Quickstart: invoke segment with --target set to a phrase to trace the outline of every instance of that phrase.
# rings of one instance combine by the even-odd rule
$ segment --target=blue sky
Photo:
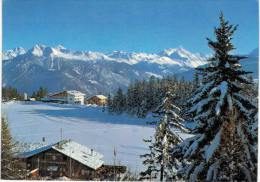
[[[258,0],[147,0],[3,0],[3,49],[5,50],[20,46],[22,47],[29,48],[36,44],[43,44],[53,46],[60,44],[68,48],[75,50],[86,50],[108,52],[116,50],[143,52],[152,52],[156,53],[164,49],[181,46],[193,52],[210,53],[210,50],[207,45],[206,37],[213,38],[213,28],[218,25],[218,19],[219,13],[222,9],[226,18],[233,24],[240,24],[234,38],[234,43],[239,53],[247,53],[258,46]]]

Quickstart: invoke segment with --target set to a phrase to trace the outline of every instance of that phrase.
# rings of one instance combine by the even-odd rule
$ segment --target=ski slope
[[[92,106],[85,106],[47,103],[35,102],[13,102],[2,104],[2,114],[8,118],[9,123],[12,135],[16,140],[26,142],[41,142],[44,136],[47,144],[59,141],[61,139],[69,139],[93,149],[98,152],[104,155],[104,160],[106,164],[113,164],[115,159],[117,164],[125,165],[130,168],[132,172],[139,172],[143,169],[142,162],[139,156],[145,153],[148,149],[143,142],[143,138],[148,138],[154,134],[154,128],[145,124],[153,119],[143,119],[127,116],[129,115],[112,115],[106,112],[102,112],[102,107]],[[182,137],[186,139],[187,135],[181,133]],[[114,160],[114,148],[116,152],[116,157]]]

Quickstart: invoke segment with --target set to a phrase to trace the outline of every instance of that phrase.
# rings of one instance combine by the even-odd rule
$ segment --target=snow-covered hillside
[[[72,105],[48,104],[37,102],[31,102],[27,103],[21,102],[11,102],[2,104],[2,113],[7,116],[12,134],[16,140],[27,142],[33,142],[38,143],[42,141],[42,137],[45,137],[47,144],[59,141],[61,136],[60,130],[62,129],[63,138],[71,139],[77,142],[95,150],[103,154],[106,163],[113,164],[113,152],[115,147],[117,155],[116,162],[130,167],[132,171],[140,171],[142,167],[141,161],[139,156],[145,153],[147,149],[143,141],[143,138],[147,138],[154,134],[154,128],[146,125],[146,122],[151,120],[149,119],[140,119],[124,115],[111,115],[105,112],[102,112],[102,107]],[[184,138],[188,136],[181,133],[180,136]]]
[[[205,58],[197,54],[193,54],[183,48],[168,49],[157,54],[139,53],[131,52],[115,51],[106,54],[101,52],[79,51],[72,51],[60,45],[55,47],[50,47],[42,45],[35,45],[34,47],[26,51],[22,48],[9,51],[3,54],[3,85],[16,87],[19,91],[31,93],[41,86],[48,88],[51,93],[63,89],[76,89],[91,94],[102,92],[107,93],[113,91],[119,87],[126,88],[128,84],[136,79],[147,79],[152,75],[159,77],[183,72],[205,63]]]

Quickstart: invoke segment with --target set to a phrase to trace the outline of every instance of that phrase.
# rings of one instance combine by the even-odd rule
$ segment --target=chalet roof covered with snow
[[[80,95],[84,96],[85,94],[79,91],[75,90],[68,90],[67,93],[71,95]]]
[[[47,145],[33,150],[20,153],[19,152],[16,156],[19,158],[27,158],[33,156],[42,152],[50,149],[55,145],[58,143],[54,143],[54,144]]]
[[[31,151],[18,154],[17,157],[22,158],[27,158],[45,151],[51,149],[53,149],[75,160],[84,165],[96,170],[98,168],[102,166],[104,162],[102,159],[103,155],[97,152],[77,143],[70,140],[64,140],[57,143],[45,146]]]
[[[90,99],[94,97],[97,97],[99,99],[103,99],[101,100],[106,99],[107,99],[107,97],[103,95],[95,95],[89,98]]]
[[[52,148],[59,152],[64,154],[64,155],[68,156],[77,161],[93,169],[97,169],[98,168],[104,163],[102,159],[103,157],[103,155],[102,155],[97,152],[93,151],[91,153],[91,149],[72,141],[64,141],[60,146],[58,145],[53,146]]]
[[[85,96],[85,94],[79,91],[75,90],[64,90],[66,91],[62,91],[49,94],[48,96],[52,96],[57,95],[62,93],[66,93],[72,95],[78,95]]]

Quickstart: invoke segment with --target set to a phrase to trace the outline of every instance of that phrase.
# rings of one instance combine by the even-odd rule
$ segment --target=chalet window
[[[54,155],[52,155],[52,160],[56,160],[58,158]]]
[[[83,169],[81,171],[81,175],[83,175],[87,176],[91,175],[90,171]]]
[[[81,175],[84,175],[85,174],[85,170],[82,169],[81,171]]]
[[[58,171],[58,166],[48,166],[47,169],[47,171]]]

